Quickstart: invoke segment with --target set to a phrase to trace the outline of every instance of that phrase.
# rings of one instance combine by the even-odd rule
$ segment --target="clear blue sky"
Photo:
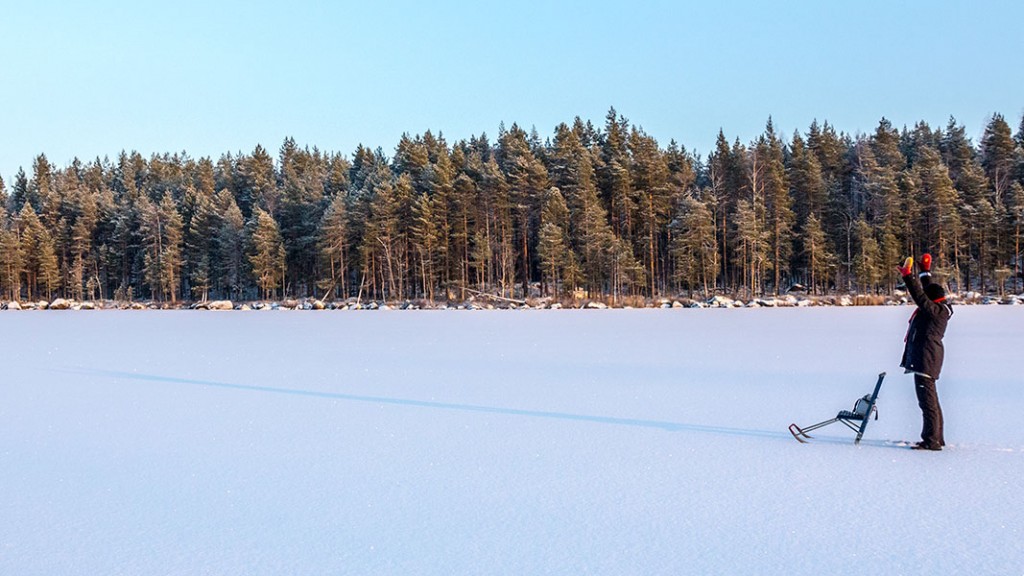
[[[922,119],[938,129],[954,115],[977,142],[991,113],[1002,112],[1016,132],[1024,109],[1024,1],[733,1],[688,3],[662,1],[496,2],[410,1],[406,2],[114,1],[69,2],[0,0],[0,173],[9,186],[19,165],[30,172],[33,157],[43,151],[56,166],[133,149],[145,154],[184,150],[194,157],[252,150],[258,142],[275,154],[286,135],[302,144],[350,154],[359,142],[390,154],[402,133],[442,132],[450,142],[485,132],[493,137],[501,121],[536,128],[544,138],[577,115],[601,125],[611,105],[666,146],[670,139],[706,155],[721,127],[728,138],[748,142],[761,132],[770,114],[786,139],[818,118],[848,133],[870,132],[885,115],[899,128]]]

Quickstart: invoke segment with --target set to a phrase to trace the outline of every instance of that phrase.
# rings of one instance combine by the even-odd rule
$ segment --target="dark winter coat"
[[[930,273],[921,274],[921,280],[913,274],[902,277],[917,307],[911,318],[906,338],[906,344],[901,364],[908,372],[923,373],[937,380],[940,375],[944,357],[943,339],[948,321],[953,313],[952,307],[945,301],[937,302],[929,300],[924,291],[922,283],[926,286],[931,283]]]

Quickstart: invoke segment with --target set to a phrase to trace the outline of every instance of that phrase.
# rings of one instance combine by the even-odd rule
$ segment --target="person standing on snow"
[[[935,381],[939,378],[944,358],[943,338],[949,321],[953,314],[952,306],[946,301],[945,291],[939,284],[932,281],[930,272],[932,257],[926,253],[921,258],[921,271],[918,277],[913,274],[913,257],[908,257],[898,269],[911,296],[917,306],[909,321],[909,326],[905,340],[906,344],[900,366],[908,373],[914,373],[915,389],[923,419],[922,440],[912,448],[921,450],[941,450],[945,444],[943,432],[943,417],[937,394]]]

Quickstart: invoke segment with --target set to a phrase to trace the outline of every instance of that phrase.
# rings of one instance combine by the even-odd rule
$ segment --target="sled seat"
[[[867,395],[857,400],[852,411],[845,410],[841,411],[837,414],[837,419],[856,420],[862,420],[869,416],[869,413],[873,412],[877,421],[877,408],[875,405],[875,399],[872,398],[872,395]]]
[[[831,424],[839,422],[856,432],[855,444],[859,444],[872,414],[877,421],[878,417],[876,404],[882,382],[887,373],[883,372],[878,375],[876,384],[872,393],[864,396],[856,401],[852,410],[843,410],[837,413],[837,417],[803,428],[791,423],[789,429],[794,438],[803,443],[812,437],[806,433]]]

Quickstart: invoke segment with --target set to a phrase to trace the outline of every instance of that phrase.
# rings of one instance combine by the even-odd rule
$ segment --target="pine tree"
[[[836,259],[828,247],[827,237],[817,217],[812,213],[808,218],[804,231],[803,243],[805,260],[809,277],[810,286],[812,293],[818,293],[818,286],[823,286],[826,291],[828,287],[827,279]]]
[[[862,217],[857,222],[855,226],[859,249],[854,261],[854,268],[862,290],[868,292],[877,290],[882,278],[884,263],[881,258],[881,252],[879,244],[873,235],[873,230],[866,220]]]
[[[245,292],[246,286],[245,280],[247,240],[246,235],[246,224],[241,210],[233,196],[227,189],[223,189],[216,197],[217,212],[219,216],[220,225],[215,234],[216,265],[214,269],[214,286],[219,286],[230,298],[237,299]]]
[[[743,287],[747,295],[751,297],[760,292],[760,271],[766,259],[768,247],[767,236],[760,223],[757,209],[753,203],[746,199],[741,199],[737,204],[734,233],[736,250],[740,261],[743,281]]]
[[[438,280],[450,299],[453,295],[451,288],[452,279],[456,274],[456,268],[460,267],[454,256],[457,251],[455,244],[457,216],[454,211],[458,206],[456,199],[455,184],[457,173],[447,146],[443,139],[431,140],[431,156],[432,160],[431,173],[430,210],[433,221],[431,225],[436,235],[436,248],[434,257],[438,264]],[[467,226],[468,222],[462,222],[463,227]]]
[[[17,220],[9,215],[3,205],[0,205],[0,297],[9,300],[16,300],[20,297],[21,288],[20,275],[23,267],[22,256]]]
[[[276,298],[276,289],[284,284],[285,258],[285,249],[278,225],[272,216],[257,206],[249,223],[248,246],[248,259],[262,297],[267,298]]]
[[[570,216],[569,231],[571,248],[579,258],[579,266],[582,283],[589,297],[596,297],[615,285],[614,253],[616,248],[616,239],[607,212],[599,199],[596,183],[596,175],[590,151],[584,147],[577,133],[563,124],[557,130],[553,150],[551,156],[553,164],[552,174],[553,180],[565,199]]]
[[[370,215],[362,245],[362,253],[364,274],[370,278],[373,289],[373,294],[386,300],[390,298],[399,298],[400,256],[400,244],[398,219],[399,205],[394,184],[387,178],[374,183],[371,192]],[[403,175],[406,183],[402,186],[408,188],[409,175]]]
[[[428,300],[433,301],[435,296],[435,289],[437,282],[439,263],[443,268],[443,259],[441,255],[441,247],[445,240],[440,230],[435,215],[435,207],[437,203],[426,193],[419,193],[413,201],[412,210],[413,222],[411,232],[411,243],[415,246],[417,267],[419,274],[419,280]]]
[[[499,140],[497,154],[499,162],[509,187],[509,200],[515,216],[513,230],[519,278],[524,295],[528,293],[532,256],[530,249],[530,233],[531,223],[537,219],[543,192],[547,189],[549,177],[547,171],[533,153],[528,142],[526,133],[515,124]]]
[[[476,182],[467,174],[461,173],[456,178],[453,185],[452,207],[453,223],[451,237],[454,254],[454,258],[457,262],[457,271],[455,275],[460,288],[460,298],[464,300],[466,296],[465,290],[469,286],[470,280],[471,258],[470,241],[477,226],[478,214],[476,203],[478,191]]]
[[[497,284],[503,296],[511,296],[515,279],[515,258],[513,205],[510,195],[509,183],[500,168],[495,157],[491,156],[483,166],[482,182],[480,187],[481,207],[486,219],[482,233],[477,234],[477,243],[480,247],[475,258],[478,268],[483,266],[485,272],[484,289],[490,285]]]
[[[322,280],[320,288],[326,291],[328,295],[338,292],[344,296],[348,296],[347,275],[347,258],[350,245],[346,197],[338,194],[331,202],[324,214],[318,227],[319,235],[318,245],[321,257],[325,262],[323,269],[328,273]]]
[[[899,228],[897,223],[903,216],[900,210],[898,179],[899,172],[905,169],[907,162],[899,147],[899,136],[888,121],[883,117],[874,135],[868,141],[867,149],[871,154],[858,154],[862,175],[867,180],[866,187],[869,191],[871,216],[876,226],[880,223],[886,233],[896,235]]]
[[[278,186],[272,157],[261,145],[257,145],[253,152],[250,156],[240,156],[236,162],[237,170],[231,172],[234,176],[233,181],[237,196],[236,201],[242,211],[243,215],[247,217],[253,213],[255,207],[259,207],[273,216],[278,212],[282,192]],[[288,138],[282,146],[282,157],[288,156],[285,150],[295,148],[294,139]]]
[[[795,222],[795,214],[792,208],[793,203],[786,175],[782,141],[775,134],[773,124],[769,118],[759,154],[764,157],[765,168],[764,173],[764,190],[766,209],[768,240],[771,257],[770,265],[774,273],[773,286],[777,294],[781,293],[783,276],[788,274],[794,245],[792,233]]]
[[[578,268],[577,260],[570,247],[568,230],[569,224],[569,210],[564,198],[557,188],[551,188],[546,196],[541,212],[539,240],[537,248],[541,266],[541,281],[548,295],[556,295],[567,292],[573,289],[577,280]]]
[[[144,276],[153,297],[159,300],[169,299],[171,303],[176,303],[180,278],[182,233],[183,223],[170,194],[165,193],[159,204],[155,204],[143,195],[139,204],[142,220],[140,230],[142,235],[144,248]]]
[[[735,267],[731,258],[730,248],[737,202],[739,198],[743,177],[742,159],[735,154],[739,151],[730,147],[721,129],[716,140],[716,147],[708,162],[708,176],[711,193],[715,201],[716,234],[720,243],[719,250],[721,266],[721,275],[724,287],[730,287],[734,284],[733,271]]]
[[[611,108],[606,117],[605,133],[601,143],[601,155],[594,164],[597,176],[600,195],[608,209],[614,235],[618,238],[632,238],[634,233],[634,223],[637,206],[636,192],[633,188],[628,149],[628,121]]]
[[[70,246],[71,256],[71,268],[70,272],[71,294],[72,298],[83,299],[87,295],[91,298],[95,296],[92,290],[86,290],[88,272],[90,268],[93,235],[98,222],[98,212],[96,199],[94,195],[86,193],[78,193],[75,198],[77,206],[77,215],[71,230]]]
[[[921,219],[925,236],[923,240],[926,246],[933,247],[937,265],[947,266],[953,260],[954,248],[960,235],[960,216],[958,210],[959,197],[938,152],[934,149],[926,146],[919,150],[915,170],[920,187],[919,192],[925,200],[921,204]]]
[[[669,167],[665,156],[659,148],[655,139],[635,128],[630,132],[629,145],[632,163],[629,171],[633,178],[632,187],[637,203],[638,234],[636,245],[637,253],[641,254],[644,268],[648,279],[648,295],[652,297],[659,291],[658,279],[661,275],[661,265],[664,242],[663,233],[666,229],[674,200],[669,180],[670,176]]]
[[[1009,224],[1012,229],[1013,243],[1013,276],[1014,280],[1013,287],[1014,292],[1020,293],[1020,283],[1022,279],[1022,264],[1024,264],[1024,255],[1021,244],[1022,228],[1024,224],[1024,185],[1020,182],[1013,182],[1008,193],[1008,204]]]
[[[191,294],[202,302],[207,300],[214,283],[214,271],[218,264],[216,256],[217,250],[217,232],[221,226],[221,218],[216,207],[214,196],[206,190],[189,187],[186,191],[185,202],[190,214],[184,221],[184,236],[183,259],[190,288]]]
[[[19,215],[21,222],[20,252],[22,256],[22,271],[25,276],[27,299],[32,300],[44,294],[48,301],[57,287],[59,280],[59,272],[57,259],[51,234],[43,225],[30,203],[26,201]]]
[[[694,198],[685,198],[679,203],[671,226],[674,230],[672,250],[672,256],[675,263],[676,281],[682,283],[692,294],[695,288],[701,287],[703,296],[707,297],[712,293],[718,271],[718,256],[715,219],[707,204]]]

